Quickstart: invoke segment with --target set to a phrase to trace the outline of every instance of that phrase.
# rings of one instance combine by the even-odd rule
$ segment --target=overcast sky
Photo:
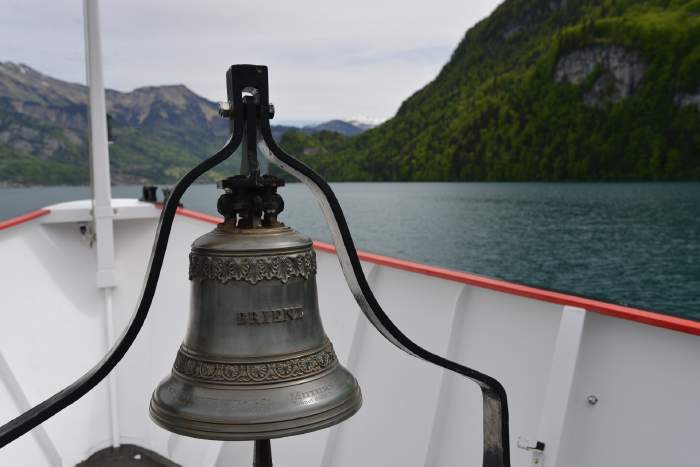
[[[403,100],[435,77],[468,28],[491,12],[500,0],[402,0],[302,1],[144,0],[100,0],[105,76],[106,87],[127,91],[140,86],[181,83],[210,100],[219,101],[225,98],[225,70],[237,62],[269,65],[271,100],[276,106],[276,121],[320,121],[332,118],[348,118],[360,114],[371,117],[387,118],[393,115]],[[56,78],[85,83],[82,14],[82,2],[78,0],[0,0],[0,61],[22,62]]]

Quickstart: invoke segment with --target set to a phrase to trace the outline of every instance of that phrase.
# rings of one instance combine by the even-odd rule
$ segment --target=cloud
[[[182,83],[211,100],[221,100],[225,97],[224,72],[233,63],[267,64],[270,68],[271,96],[281,120],[321,120],[345,115],[362,114],[377,117],[390,117],[405,98],[434,78],[468,28],[490,13],[498,2],[494,0],[413,2],[368,0],[338,1],[264,1],[254,2],[211,0],[188,1],[178,0],[102,0],[100,4],[106,86],[126,91],[139,86]],[[4,8],[0,23],[0,42],[5,48],[0,60],[20,61],[58,78],[84,83],[82,4],[74,0],[9,0]]]

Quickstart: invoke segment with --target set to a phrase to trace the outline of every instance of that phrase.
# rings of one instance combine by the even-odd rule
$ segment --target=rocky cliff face
[[[679,107],[695,107],[700,111],[700,89],[695,93],[679,93],[675,95],[674,103]]]
[[[558,60],[555,71],[555,82],[560,83],[564,82],[576,85],[580,85],[590,78],[594,79],[584,96],[584,101],[588,106],[599,107],[608,102],[618,102],[632,95],[636,90],[644,75],[646,63],[638,52],[616,45],[608,45],[606,46],[593,46],[570,52]]]

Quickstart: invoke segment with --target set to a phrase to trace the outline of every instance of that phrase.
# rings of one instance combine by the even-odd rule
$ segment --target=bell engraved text
[[[272,310],[261,311],[243,312],[237,314],[237,324],[242,325],[255,325],[272,323],[276,323],[294,320],[298,320],[304,318],[304,309],[300,306],[296,306],[292,307],[288,307]]]

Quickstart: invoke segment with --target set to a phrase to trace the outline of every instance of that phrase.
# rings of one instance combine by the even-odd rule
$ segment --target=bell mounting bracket
[[[409,354],[468,378],[481,388],[483,403],[483,467],[510,467],[510,456],[507,395],[504,388],[495,378],[435,354],[420,346],[403,333],[384,312],[373,293],[365,276],[347,223],[340,205],[328,183],[312,169],[280,148],[272,137],[269,121],[273,112],[269,100],[267,67],[256,65],[233,65],[227,73],[228,108],[220,113],[231,120],[232,133],[226,144],[216,153],[196,166],[178,181],[162,210],[143,286],[136,310],[125,330],[106,356],[84,375],[67,387],[21,415],[0,427],[0,447],[8,444],[79,399],[102,381],[123,357],[136,338],[146,318],[155,293],[174,218],[180,201],[187,188],[200,176],[229,158],[244,143],[240,176],[221,181],[221,187],[232,193],[237,190],[254,197],[265,193],[276,192],[279,182],[260,176],[257,157],[258,149],[270,161],[305,184],[312,191],[321,207],[332,234],[340,264],[348,284],[360,308],[376,329],[395,346]],[[225,206],[226,215],[250,216],[259,214],[260,204],[252,200],[253,207],[237,206]],[[256,453],[260,452],[259,463],[266,466],[271,461],[268,441],[256,445]],[[270,214],[277,209],[272,202],[274,196],[268,195]]]

